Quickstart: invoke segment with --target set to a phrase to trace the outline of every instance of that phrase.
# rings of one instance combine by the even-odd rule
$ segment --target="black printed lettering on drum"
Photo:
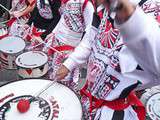
[[[59,105],[57,101],[58,100],[54,100],[56,99],[52,96],[51,95],[50,101],[52,105],[53,111],[53,118],[51,119],[56,118],[58,118],[59,112]]]
[[[9,98],[9,97],[13,97],[15,95],[12,93],[8,95],[7,95],[4,97],[0,99],[0,103]]]
[[[38,116],[38,117],[43,118],[46,120],[48,120],[48,119],[50,115],[51,111],[50,107],[48,103],[42,99],[42,100],[39,101],[39,108],[43,109],[43,110]]]

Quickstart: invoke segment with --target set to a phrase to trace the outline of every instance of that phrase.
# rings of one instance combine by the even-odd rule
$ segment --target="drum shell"
[[[4,27],[0,28],[0,39],[4,38],[4,37],[8,36],[8,29],[5,25]]]
[[[145,107],[147,107],[147,102],[151,97],[152,96],[157,93],[160,93],[160,86],[154,86],[154,87],[146,89],[144,93],[142,95],[140,99],[141,100]],[[150,120],[151,119],[148,113],[146,113],[146,120]],[[146,112],[147,112],[147,111],[146,110]]]
[[[1,101],[0,103],[0,107],[1,107],[6,103],[13,99],[18,98],[20,96],[35,96],[35,93],[39,92],[39,90],[44,89],[44,87],[48,84],[50,80],[40,79],[23,79],[25,80],[20,80],[15,82],[13,81],[6,84],[0,87],[0,91],[1,90],[3,94],[0,95],[0,98],[3,99],[5,97],[5,98],[2,103]],[[72,92],[72,94],[76,94],[73,96],[80,102],[76,103],[76,105],[71,96],[73,95],[68,95],[70,97],[67,97],[72,99],[67,102],[66,103],[66,107],[72,108],[71,106],[72,102],[70,101],[73,101],[74,103],[73,104],[77,106],[78,105],[78,108],[74,109],[76,111],[72,111],[70,116],[74,116],[77,118],[75,119],[63,119],[57,118],[57,120],[82,120],[82,114],[83,116],[82,110],[82,106],[79,97],[75,92],[70,89]],[[42,98],[46,100],[49,104],[51,108],[53,106],[52,105],[50,101],[50,98],[55,97],[56,102],[57,101],[61,106],[61,102],[56,98],[60,98],[58,97],[56,97],[58,95],[58,96],[61,96],[61,94],[58,94],[59,93],[58,87],[57,86],[54,90],[53,87],[58,85],[59,86],[58,84],[63,87],[64,86],[66,85],[61,84],[56,82],[41,95],[40,94],[40,98]],[[82,112],[78,112],[80,111],[76,112],[78,113],[79,118],[74,115],[77,110],[78,109]],[[64,90],[60,90],[60,92],[65,94],[65,97],[68,92],[66,93]],[[63,95],[62,95],[61,100],[63,103],[63,101],[65,102]],[[60,106],[60,111],[62,114],[63,109],[63,105],[61,108]],[[11,120],[17,120],[17,117],[16,117]],[[50,115],[50,119],[47,120],[51,120],[52,117]],[[52,109],[50,110],[54,111],[53,107]],[[66,90],[69,89],[67,86],[67,89],[64,89]],[[68,112],[68,109],[65,109],[65,111],[67,110]],[[11,94],[13,95],[15,96],[11,96]],[[57,95],[56,96],[55,96],[55,94],[57,94]],[[29,109],[32,109],[32,105],[31,108]],[[56,89],[57,91],[57,92],[55,91]],[[14,116],[16,114],[15,112]],[[25,120],[27,119],[22,119]],[[5,96],[7,96],[6,98]],[[32,111],[33,113],[33,110]]]
[[[21,52],[14,54],[8,54],[1,51],[0,52],[0,60],[2,68],[7,69],[17,69],[17,67],[15,63],[16,57],[21,54],[23,53],[23,49]]]
[[[48,62],[43,65],[39,67],[33,68],[26,68],[18,66],[18,75],[23,78],[38,78],[44,76],[48,71],[49,67]]]

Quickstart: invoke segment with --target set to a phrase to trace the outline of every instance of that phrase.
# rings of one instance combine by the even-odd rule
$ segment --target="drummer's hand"
[[[69,72],[68,68],[66,68],[63,64],[58,70],[56,73],[55,79],[56,78],[58,80],[62,80],[63,79],[67,76],[70,71]]]

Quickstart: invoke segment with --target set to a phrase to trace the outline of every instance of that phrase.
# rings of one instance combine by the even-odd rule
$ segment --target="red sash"
[[[87,89],[88,85],[84,85],[86,86],[80,90],[82,91],[80,91],[81,95],[84,95],[89,98],[90,104],[89,112],[92,113],[93,108],[94,109],[101,108],[102,106],[106,106],[114,110],[123,110],[130,106],[130,105],[135,106],[135,109],[134,109],[137,114],[137,115],[139,119],[140,120],[145,120],[145,108],[141,102],[134,93],[135,92],[131,92],[128,96],[127,98],[121,99],[117,99],[112,101],[108,101],[101,99],[97,99],[96,97],[92,96],[90,92],[87,91]],[[94,106],[93,104],[94,101]]]
[[[74,47],[73,47],[69,45],[64,45],[60,46],[57,46],[52,48],[56,49],[56,50],[61,52],[62,51],[67,51],[74,50]],[[54,49],[49,49],[48,51],[48,55],[51,55],[55,53],[57,51],[52,50]]]

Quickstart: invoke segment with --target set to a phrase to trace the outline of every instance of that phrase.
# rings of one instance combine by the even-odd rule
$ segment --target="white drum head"
[[[75,93],[65,86],[61,84],[57,83],[54,84],[42,94],[31,102],[30,107],[28,111],[24,113],[20,113],[17,109],[16,107],[19,99],[30,99],[39,91],[44,88],[47,84],[51,82],[52,81],[47,80],[37,79],[30,79],[28,80],[24,80],[11,83],[1,87],[0,90],[2,94],[0,94],[0,101],[1,99],[0,106],[0,120],[51,120],[81,120],[82,116],[82,109],[81,104],[78,98]]]
[[[24,68],[35,68],[43,65],[47,63],[48,59],[47,55],[44,53],[40,51],[29,51],[31,52],[27,52],[22,54],[17,57],[16,62],[17,65]]]
[[[148,100],[146,104],[146,109],[147,113],[152,120],[160,120],[160,93],[155,93],[157,94],[152,95]]]
[[[11,36],[7,36],[9,37],[6,37],[0,40],[0,51],[5,52],[3,53],[13,54],[17,53],[21,51],[25,48],[25,44],[24,40],[18,37]]]

